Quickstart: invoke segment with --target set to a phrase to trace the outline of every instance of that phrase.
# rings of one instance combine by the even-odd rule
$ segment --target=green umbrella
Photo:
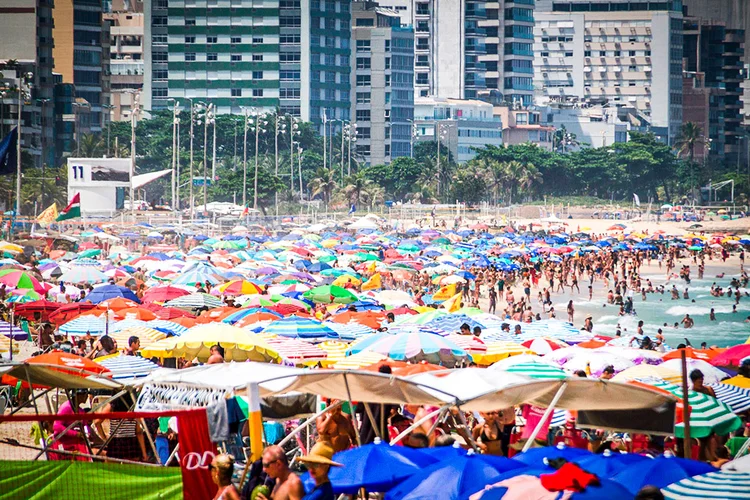
[[[451,243],[452,242],[448,239],[443,237],[441,237],[432,241],[433,244],[438,245],[450,245]]]
[[[242,245],[237,241],[219,241],[211,245],[213,249],[221,249],[230,250],[241,249]]]
[[[561,369],[543,362],[530,360],[525,362],[514,364],[504,369],[504,371],[511,373],[515,373],[531,377],[537,379],[562,379],[566,378],[565,372]]]
[[[380,250],[380,247],[376,245],[366,244],[364,244],[359,247],[363,249],[364,250],[372,251],[376,251]]]
[[[326,262],[324,263],[332,262],[337,260],[337,257],[333,255],[324,255],[326,256],[322,256],[317,260],[320,262]]]
[[[692,245],[688,247],[688,250],[695,251],[699,251],[703,250],[703,247],[695,245]]]
[[[347,304],[355,302],[358,300],[356,296],[353,293],[346,289],[335,285],[323,285],[309,290],[303,294],[304,298],[317,303],[330,303]]]
[[[368,253],[360,252],[356,254],[355,254],[353,258],[353,260],[360,261],[377,261],[381,260],[375,255],[371,254]]]
[[[95,249],[91,249],[85,250],[79,253],[79,258],[92,258],[97,256],[101,254],[101,249]]]
[[[397,249],[402,252],[409,253],[415,253],[419,252],[420,248],[416,245],[412,244],[406,244],[398,247]]]
[[[326,269],[321,271],[319,274],[324,277],[337,277],[343,275],[341,274],[346,274],[345,272],[340,269],[332,268],[328,269]]]

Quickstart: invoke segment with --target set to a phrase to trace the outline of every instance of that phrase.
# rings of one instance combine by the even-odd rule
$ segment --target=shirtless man
[[[275,485],[269,499],[261,494],[256,495],[259,500],[301,500],[305,494],[304,488],[300,478],[289,469],[287,458],[282,448],[278,446],[274,445],[268,447],[263,451],[262,458],[263,469],[268,475],[276,481]]]
[[[316,425],[321,440],[330,442],[335,452],[337,452],[349,449],[356,438],[355,430],[349,417],[344,415],[339,405],[326,412],[317,419]],[[339,401],[333,400],[330,405],[334,405]]]
[[[224,358],[218,345],[213,345],[210,349],[210,355],[206,363],[207,364],[219,364],[224,363]]]

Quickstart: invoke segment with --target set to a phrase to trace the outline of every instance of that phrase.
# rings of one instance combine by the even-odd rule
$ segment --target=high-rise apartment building
[[[191,99],[214,103],[219,113],[242,113],[243,106],[260,111],[276,110],[322,124],[324,114],[329,119],[346,120],[350,118],[350,89],[351,17],[349,0],[183,0],[179,1],[155,0],[144,5],[145,39],[144,106],[153,110],[166,107],[170,99],[183,100]]]
[[[411,140],[414,105],[414,34],[411,27],[401,27],[398,12],[377,6],[376,2],[353,2],[352,7],[352,43],[354,47],[352,79],[352,105],[358,133],[357,150],[364,158],[366,164],[377,164],[388,163],[394,158],[411,155]]]
[[[31,95],[27,95],[22,110],[21,142],[23,150],[31,156],[36,166],[46,165],[55,166],[57,162],[54,137],[54,80],[52,75],[53,61],[53,0],[0,0],[0,32],[4,38],[0,46],[0,61],[3,65],[12,60],[19,62],[16,68],[7,67],[2,70],[3,76],[0,80],[0,137],[4,137],[17,124],[18,102],[18,94],[12,90],[18,87],[19,76],[31,73]]]
[[[379,5],[399,12],[402,25],[413,27],[415,32],[415,85],[417,96],[436,96],[456,99],[475,98],[486,93],[485,67],[481,60],[486,53],[485,40],[485,29],[480,26],[487,17],[486,1],[480,0],[380,0]]]
[[[91,115],[91,132],[99,133],[108,118],[108,113],[104,113],[105,106],[109,106],[109,96],[107,86],[109,70],[109,31],[103,20],[103,4],[101,0],[54,0],[54,71],[62,75],[62,82],[75,84],[76,99],[84,99],[90,108]]]
[[[112,121],[129,121],[135,97],[143,89],[144,63],[143,53],[144,47],[143,1],[113,0],[111,4],[111,11],[104,14],[104,20],[109,22],[110,38],[110,65],[111,105],[110,116]]]
[[[682,120],[682,20],[681,2],[636,2],[627,0],[581,1],[537,0],[534,33],[535,70],[534,77],[536,91],[554,101],[577,101],[595,104],[625,105],[634,107],[650,124],[652,131],[672,142],[678,135]]]

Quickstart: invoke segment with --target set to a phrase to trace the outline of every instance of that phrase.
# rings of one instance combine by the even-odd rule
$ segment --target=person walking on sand
[[[575,322],[574,321],[574,316],[575,310],[573,302],[573,300],[570,300],[567,306],[568,320],[571,323]]]

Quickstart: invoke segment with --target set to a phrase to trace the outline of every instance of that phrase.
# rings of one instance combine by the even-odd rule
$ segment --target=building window
[[[231,96],[234,97],[241,97],[242,95],[242,89],[240,88],[232,88],[231,91]]]
[[[371,93],[369,92],[357,92],[356,95],[357,100],[357,104],[367,104],[371,102]]]
[[[253,97],[263,97],[263,89],[253,89],[252,92]]]
[[[242,61],[242,55],[240,54],[231,54],[231,61],[235,62]]]
[[[154,98],[164,98],[168,97],[168,89],[166,88],[154,88],[152,94]]]
[[[216,44],[218,41],[218,37],[216,36],[207,36],[207,43],[212,44]]]
[[[356,60],[356,68],[359,69],[370,69],[371,67],[371,60],[370,58],[366,58],[358,57]]]
[[[385,52],[390,52],[391,50],[391,40],[385,40]]]
[[[301,27],[301,17],[297,16],[283,16],[279,18],[279,27]]]
[[[152,25],[155,26],[166,26],[168,25],[168,21],[166,16],[154,16],[153,18]],[[186,23],[187,25],[187,20]]]
[[[166,63],[168,60],[168,56],[166,52],[153,52],[152,55],[152,60],[155,62],[162,62]]]
[[[385,69],[387,70],[391,68],[391,59],[390,57],[386,57],[385,60]]]
[[[231,43],[234,44],[238,44],[242,43],[242,37],[240,36],[232,36],[231,39]]]
[[[390,127],[386,127],[385,130],[385,139],[390,139],[391,133],[391,129]]]
[[[390,87],[391,83],[391,75],[385,75],[385,87]]]
[[[216,52],[210,52],[208,53],[207,54],[207,61],[216,61],[218,60],[218,56]]]
[[[263,61],[263,55],[261,54],[253,54],[252,59],[254,61]]]
[[[280,81],[300,81],[300,71],[287,71],[283,70],[279,72],[280,77]]]
[[[185,61],[195,61],[196,59],[196,54],[193,52],[188,52],[190,53],[185,53]]]
[[[300,0],[280,0],[279,5],[280,9],[299,9],[300,7]]]
[[[356,51],[359,52],[369,52],[371,49],[371,44],[370,40],[357,40],[356,43]]]
[[[252,74],[252,79],[255,80],[262,80],[264,76],[264,75],[263,71],[253,71]]]
[[[279,93],[280,91],[280,98],[285,99],[283,98],[290,99],[300,99],[300,88],[285,88],[281,87]]]
[[[299,63],[301,58],[301,53],[282,52],[279,54],[280,62],[285,63]]]
[[[194,26],[196,25],[196,21],[195,18],[186,18],[185,21],[185,26]],[[167,24],[165,21],[164,25],[166,26]]]
[[[356,113],[356,121],[359,122],[369,122],[371,118],[371,114],[370,110],[357,110]]]
[[[288,34],[281,34],[280,37],[280,45],[300,45],[301,41],[300,35]]]
[[[391,149],[389,144],[386,144],[385,147],[385,156],[390,156],[390,149]],[[387,128],[386,130],[388,130]]]
[[[363,139],[370,139],[371,135],[371,131],[370,127],[363,127],[359,128],[358,126],[357,130],[357,134],[358,138]]]
[[[391,92],[386,92],[385,95],[385,104],[389,104],[391,101]]]
[[[370,145],[361,145],[361,144],[356,146],[356,149],[359,154],[365,156],[369,156],[370,154]]]
[[[371,79],[370,75],[357,75],[356,80],[356,85],[359,86],[370,86],[371,84]]]
[[[416,78],[416,84],[419,85],[428,85],[429,83],[429,74],[427,73],[417,73]]]
[[[263,44],[264,42],[264,38],[262,37],[253,37],[252,39],[252,43],[255,44]]]
[[[167,35],[153,35],[152,38],[152,44],[155,45],[164,45],[168,44]]]
[[[185,36],[184,39],[185,43],[188,44],[194,44],[196,39],[195,36]]]
[[[155,80],[159,80],[163,81],[168,79],[168,70],[154,70],[153,73],[153,79]]]

